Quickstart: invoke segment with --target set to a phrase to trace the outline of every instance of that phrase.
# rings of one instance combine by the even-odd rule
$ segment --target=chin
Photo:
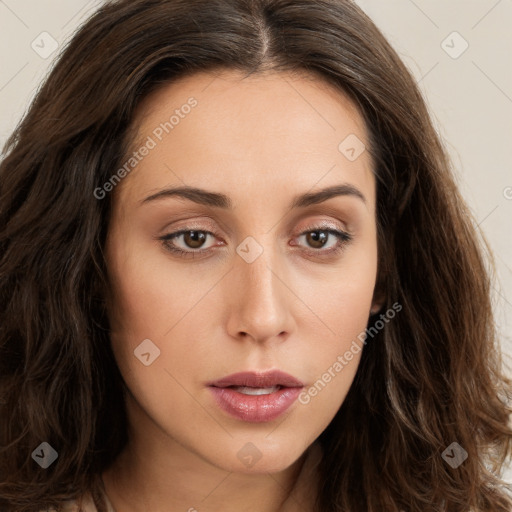
[[[286,470],[300,458],[309,445],[298,441],[292,437],[281,439],[269,439],[268,432],[257,434],[248,434],[227,439],[225,443],[219,443],[214,453],[210,453],[208,459],[216,466],[226,471],[247,474],[259,474],[276,473]]]

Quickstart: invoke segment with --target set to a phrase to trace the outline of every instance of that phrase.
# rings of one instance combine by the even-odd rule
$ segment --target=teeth
[[[265,395],[270,394],[280,389],[280,386],[276,386],[264,388],[259,388],[239,386],[232,386],[232,389],[240,393],[248,395]]]

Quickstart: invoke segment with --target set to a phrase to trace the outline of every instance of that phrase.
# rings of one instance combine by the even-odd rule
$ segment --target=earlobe
[[[380,312],[384,306],[386,299],[386,295],[380,286],[375,289],[372,302],[371,308],[369,314],[374,315]]]
[[[387,299],[386,286],[386,280],[387,272],[386,267],[381,260],[379,264],[377,276],[374,288],[370,312],[369,311],[370,316],[377,314],[380,312],[386,303]]]
[[[380,312],[383,306],[383,302],[373,302],[369,313],[370,315],[371,316],[376,314]]]

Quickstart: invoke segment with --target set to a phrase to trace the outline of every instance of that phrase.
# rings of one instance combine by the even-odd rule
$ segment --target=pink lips
[[[244,372],[236,373],[207,384],[220,408],[232,416],[247,422],[264,422],[273,420],[285,412],[297,398],[304,384],[292,376],[279,370],[273,370],[266,372]],[[262,394],[245,394],[247,393],[264,393]]]

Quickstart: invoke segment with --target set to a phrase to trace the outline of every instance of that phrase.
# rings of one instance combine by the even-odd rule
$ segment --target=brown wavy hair
[[[355,380],[340,410],[318,439],[324,449],[317,509],[322,512],[509,512],[512,508],[512,498],[500,478],[504,463],[511,454],[510,400],[512,383],[503,374],[498,337],[493,320],[490,293],[494,278],[492,254],[456,187],[446,152],[434,129],[424,101],[411,74],[371,20],[350,0],[122,0],[106,2],[80,29],[65,48],[5,148],[0,168],[0,507],[2,511],[35,512],[92,491],[99,511],[106,509],[101,497],[99,476],[119,454],[127,439],[122,380],[110,347],[105,299],[109,286],[103,252],[111,211],[111,196],[98,201],[93,191],[109,180],[131,148],[133,112],[142,99],[162,85],[199,71],[229,69],[251,74],[263,71],[306,71],[346,92],[361,111],[368,129],[377,182],[377,213],[379,265],[376,291],[386,297],[385,309],[397,300],[404,309],[365,346]],[[43,471],[30,455],[43,440],[58,450],[58,460]],[[468,458],[455,469],[441,455],[453,441],[467,450]]]

